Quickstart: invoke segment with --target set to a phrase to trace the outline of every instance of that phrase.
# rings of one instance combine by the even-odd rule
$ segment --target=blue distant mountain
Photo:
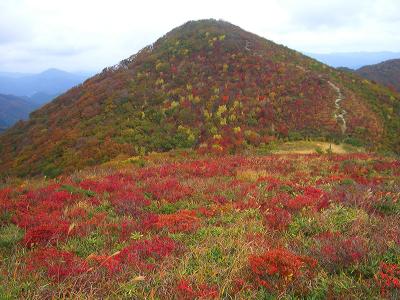
[[[0,72],[0,93],[15,95],[21,97],[31,97],[36,94],[39,96],[37,101],[40,104],[44,104],[56,96],[81,83],[91,75],[88,75],[71,73],[56,69],[49,69],[41,73],[35,74],[7,73],[5,72]]]
[[[357,69],[364,66],[369,65],[376,64],[387,60],[400,58],[400,52],[343,52],[323,54],[311,53],[304,52],[304,54],[333,67],[344,67],[352,69]]]
[[[86,73],[71,73],[56,69],[50,69],[41,73],[35,74],[0,72],[0,132],[6,128],[12,125],[19,120],[27,118],[32,111],[49,102],[56,97],[73,87],[81,83],[93,74]]]
[[[0,132],[4,130],[15,123],[20,120],[27,119],[30,113],[38,106],[30,102],[25,99],[11,95],[0,94]]]

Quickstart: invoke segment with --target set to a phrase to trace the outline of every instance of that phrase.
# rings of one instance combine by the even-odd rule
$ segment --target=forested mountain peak
[[[31,114],[29,121],[18,124],[0,136],[0,173],[22,175],[43,173],[50,175],[104,162],[121,155],[129,156],[151,151],[165,151],[177,148],[193,147],[202,152],[224,153],[238,151],[251,145],[258,146],[279,139],[320,138],[335,141],[344,140],[374,149],[399,151],[399,94],[350,74],[336,70],[286,47],[274,43],[224,21],[203,20],[188,22],[174,29],[158,40],[117,65],[108,68]]]

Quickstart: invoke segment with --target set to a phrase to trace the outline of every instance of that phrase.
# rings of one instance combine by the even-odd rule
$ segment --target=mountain
[[[45,174],[53,175],[108,161],[116,156],[125,157],[152,151],[166,151],[177,148],[193,147],[202,152],[222,153],[240,151],[246,147],[263,145],[277,139],[287,140],[316,138],[332,141],[345,141],[377,150],[400,152],[399,132],[400,128],[400,98],[399,94],[354,75],[331,68],[300,53],[255,35],[224,21],[203,20],[189,22],[171,31],[152,44],[115,66],[106,69],[31,114],[28,121],[18,123],[0,136],[0,168],[2,175],[10,174],[25,175]]]
[[[386,60],[400,58],[400,52],[344,52],[323,54],[313,53],[306,53],[305,54],[332,67],[346,67],[352,69],[357,69],[363,66],[368,65],[375,64]]]
[[[0,94],[0,132],[4,131],[9,127],[13,125],[20,120],[28,119],[29,113],[40,107],[44,103],[48,102],[58,95],[51,95],[44,93],[36,93],[29,97],[25,96],[19,97],[12,95],[8,95]]]
[[[400,59],[393,59],[376,64],[372,65],[365,66],[360,68],[355,71],[358,75],[368,79],[384,85],[393,89],[400,92]]]
[[[28,119],[29,113],[37,107],[33,104],[29,102],[22,98],[10,95],[6,95],[0,94],[0,131],[2,131],[6,128],[12,125],[18,121],[24,119]]]
[[[40,106],[51,101],[51,100],[55,98],[60,94],[51,94],[43,92],[36,92],[30,96],[26,96],[23,98],[27,99],[27,101],[32,103],[35,105]]]
[[[1,73],[0,74],[0,93],[7,94],[11,94],[19,96],[26,96],[30,97],[35,94],[39,93],[54,96],[56,96],[81,83],[88,77],[82,74],[75,74],[55,69],[50,69],[38,74]],[[38,104],[43,104],[46,102],[40,102],[41,97],[37,100]],[[49,100],[48,96],[43,99],[43,101]]]
[[[0,72],[0,93],[9,95],[9,101],[0,103],[0,110],[4,114],[0,116],[1,128],[5,129],[21,119],[26,119],[30,112],[55,98],[72,87],[81,83],[89,76],[85,73],[76,74],[54,69],[50,69],[38,74],[13,73],[7,72]],[[9,102],[13,99],[17,102],[13,104]],[[14,111],[10,108],[14,107]],[[12,98],[12,95],[17,95]]]

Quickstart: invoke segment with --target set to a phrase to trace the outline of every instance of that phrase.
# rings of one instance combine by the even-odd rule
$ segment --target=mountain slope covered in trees
[[[173,30],[149,46],[114,67],[110,67],[31,114],[29,121],[18,124],[0,136],[0,174],[32,175],[41,173],[52,175],[107,161],[117,156],[128,156],[153,151],[166,151],[176,148],[193,147],[202,152],[224,153],[238,151],[250,145],[258,146],[279,139],[299,139],[316,138],[334,141],[345,141],[366,146],[370,149],[400,152],[399,136],[400,124],[399,118],[400,104],[399,95],[385,88],[346,73],[331,68],[292,50],[245,31],[238,27],[223,21],[205,20],[189,22]]]
[[[400,59],[394,59],[392,60],[388,60],[377,64],[365,66],[354,71],[361,76],[379,83],[384,85],[399,92],[400,92]]]

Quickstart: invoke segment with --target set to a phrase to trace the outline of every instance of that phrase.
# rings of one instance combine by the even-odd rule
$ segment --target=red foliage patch
[[[116,211],[117,212],[123,214],[137,215],[141,212],[141,208],[150,204],[150,200],[145,198],[143,192],[138,189],[133,189],[135,190],[130,189],[130,190],[121,191],[117,192],[112,195],[110,200]]]
[[[172,254],[177,248],[177,243],[171,239],[167,237],[156,237],[150,240],[142,240],[136,241],[132,243],[128,246],[121,250],[119,254],[114,257],[119,261],[121,265],[126,265],[135,267],[143,271],[148,270],[152,270],[156,267],[156,263],[161,261],[164,258]]]
[[[144,272],[154,270],[164,258],[170,256],[177,248],[178,244],[168,237],[155,237],[149,240],[141,240],[132,242],[131,244],[120,251],[109,256],[105,255],[90,255],[88,258],[89,262],[93,265],[93,269],[105,269],[108,273],[113,274],[120,271],[124,268],[134,268],[141,272]]]
[[[327,232],[318,236],[317,239],[317,249],[320,249],[315,254],[316,257],[325,268],[330,271],[335,271],[353,264],[360,262],[365,257],[368,252],[368,248],[365,241],[359,237],[345,237],[338,233]]]
[[[374,276],[381,289],[381,294],[385,297],[389,297],[391,293],[395,293],[400,294],[400,265],[396,264],[381,263],[379,272]]]
[[[115,257],[117,255],[106,256],[108,255],[90,255],[87,259],[91,265],[95,266],[91,269],[98,268],[103,268],[110,274],[114,274],[120,270],[120,263],[119,259]]]
[[[177,287],[177,291],[179,296],[178,298],[183,300],[200,299],[217,299],[219,295],[218,287],[214,286],[205,284],[201,284],[194,286],[189,280],[185,279],[181,279],[178,284]]]
[[[96,181],[89,179],[84,180],[80,183],[80,187],[84,189],[93,191],[97,193],[101,193],[108,192],[108,193],[123,189],[126,186],[132,183],[132,178],[123,174],[114,174],[112,175],[107,177],[100,181]]]
[[[31,247],[34,245],[43,245],[54,244],[63,239],[67,236],[69,228],[69,223],[64,222],[57,224],[44,224],[30,228],[26,232],[22,242],[26,247]]]
[[[69,252],[65,251],[60,251],[54,248],[43,248],[35,251],[31,253],[27,259],[27,266],[26,270],[29,272],[34,272],[40,270],[44,270],[48,277],[58,282],[68,277],[72,276],[76,276],[88,271],[88,266],[86,262],[80,258]]]
[[[185,186],[181,185],[177,179],[173,178],[168,178],[162,181],[158,180],[154,180],[150,182],[146,190],[151,193],[155,198],[159,200],[164,199],[170,202],[174,202],[178,201],[183,198],[190,196],[193,192],[192,188]]]
[[[289,285],[299,284],[303,278],[311,278],[313,275],[312,271],[317,264],[315,260],[309,257],[299,256],[284,249],[274,249],[266,252],[260,256],[254,255],[249,257],[249,261],[250,267],[257,285],[262,286],[273,291],[283,291],[287,289]]]
[[[196,212],[187,210],[182,210],[178,212],[173,214],[162,214],[158,215],[158,219],[154,226],[157,229],[161,229],[166,228],[169,232],[173,233],[182,232],[186,232],[186,233],[195,231],[200,225],[200,219],[196,216]]]
[[[264,223],[270,227],[271,228],[277,230],[283,230],[287,229],[288,226],[292,220],[292,217],[290,212],[284,209],[277,207],[273,207],[269,209],[268,209],[264,215]]]
[[[102,212],[94,214],[90,219],[83,219],[76,223],[74,223],[74,225],[69,234],[69,235],[73,236],[74,235],[81,236],[81,237],[96,229],[105,223],[107,217],[107,213],[103,212]]]
[[[285,201],[284,204],[289,210],[294,211],[298,211],[304,208],[309,207],[313,207],[318,210],[326,207],[330,204],[325,196],[325,192],[319,189],[310,186],[303,188],[303,195],[298,195],[294,198],[290,198]]]

